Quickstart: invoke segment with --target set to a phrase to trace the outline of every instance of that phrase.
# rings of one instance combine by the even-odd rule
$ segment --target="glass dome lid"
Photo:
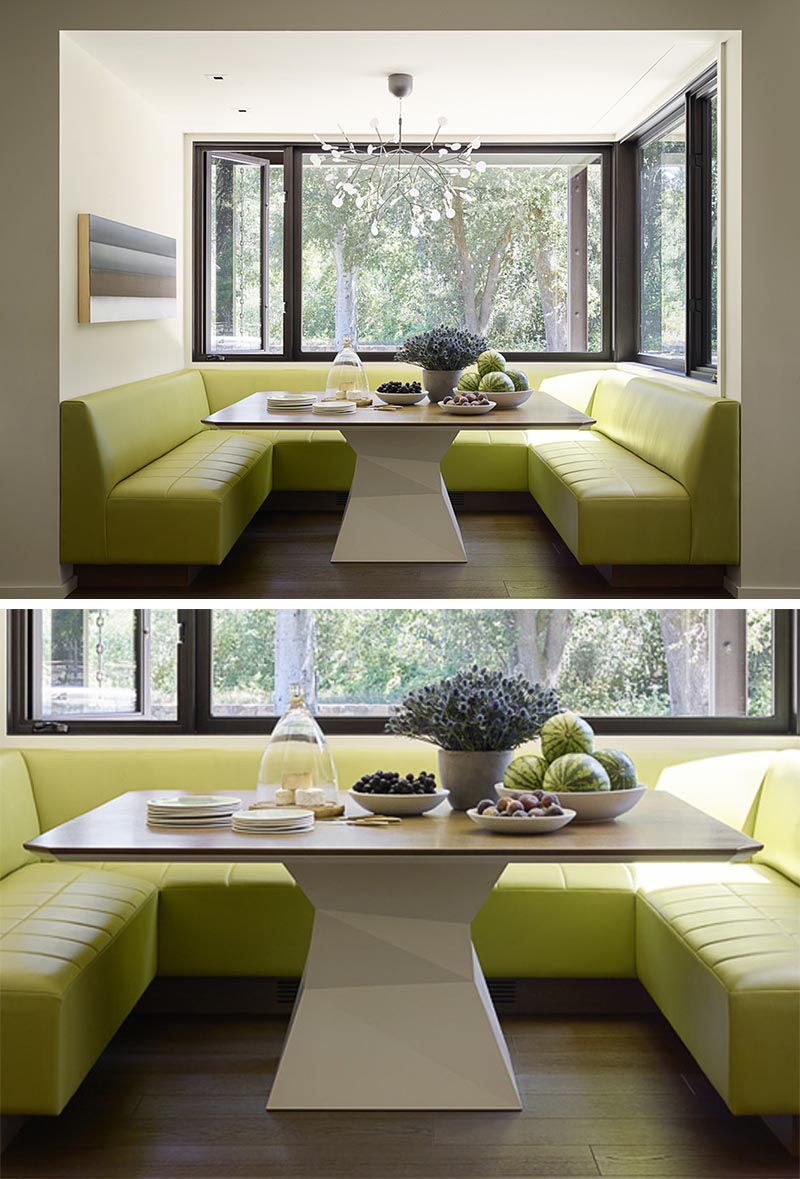
[[[370,391],[367,375],[362,363],[349,337],[344,339],[342,348],[338,353],[329,372],[326,387],[326,395],[341,399],[356,400]]]
[[[289,690],[290,698],[288,707],[276,725],[266,746],[260,763],[256,793],[258,801],[282,805],[320,806],[336,802],[338,786],[335,765],[322,730],[305,704],[304,688],[294,683]]]

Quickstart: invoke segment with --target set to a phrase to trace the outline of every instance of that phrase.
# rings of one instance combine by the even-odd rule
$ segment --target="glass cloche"
[[[257,801],[282,805],[319,806],[337,802],[337,777],[333,759],[321,729],[306,705],[303,686],[294,683],[289,690],[289,705],[272,732],[260,763],[256,793]]]
[[[350,338],[345,338],[341,349],[335,358],[327,379],[326,396],[339,399],[356,400],[368,394],[369,388],[367,375]]]

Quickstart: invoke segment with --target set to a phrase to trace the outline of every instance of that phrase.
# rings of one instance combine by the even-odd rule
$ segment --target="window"
[[[203,347],[207,352],[274,355],[283,353],[283,325],[284,183],[282,158],[265,152],[262,156],[212,150],[205,156],[207,199],[203,238],[206,276],[206,299],[202,325]]]
[[[177,650],[181,635],[175,610],[94,609],[49,609],[26,612],[23,638],[28,649],[28,660],[20,686],[27,700],[20,701],[33,726],[51,727],[64,722],[97,721],[176,721],[178,714],[178,669]]]
[[[404,337],[439,322],[459,323],[490,338],[492,343],[516,360],[538,355],[611,357],[610,148],[486,148],[479,154],[487,169],[473,182],[481,186],[480,199],[467,204],[457,198],[454,218],[442,218],[419,237],[412,237],[400,213],[386,215],[378,238],[346,208],[334,207],[331,196],[340,164],[312,167],[309,151],[299,145],[241,144],[231,148],[195,144],[194,359],[329,359],[350,336],[364,355],[389,360]]]
[[[407,691],[473,663],[516,672],[557,688],[563,704],[593,718],[600,732],[788,732],[792,725],[792,636],[796,616],[785,610],[628,609],[615,610],[339,609],[300,610],[230,609],[207,611],[55,610],[12,612],[10,731],[32,733],[65,724],[69,732],[266,732],[287,704],[289,683],[303,682],[308,698],[329,732],[381,732],[388,713]]]
[[[712,69],[620,146],[623,152],[633,149],[636,155],[634,204],[637,211],[636,276],[636,350],[631,359],[692,375],[715,378],[718,350],[718,196],[719,189],[716,75]]]
[[[658,360],[675,360],[685,356],[686,300],[686,125],[682,120],[673,127],[661,133],[640,147],[639,178],[639,231],[640,271],[639,294],[640,318],[640,352]]]
[[[348,164],[313,168],[306,153],[302,156],[302,351],[334,352],[349,335],[363,353],[392,351],[403,338],[439,322],[460,323],[508,353],[600,353],[603,349],[602,316],[602,160],[598,154],[510,153],[475,155],[487,168],[475,182],[478,199],[467,205],[457,196],[452,219],[443,218],[418,238],[410,236],[404,206],[398,205],[383,218],[380,237],[371,237],[369,219],[355,220],[351,209],[331,206],[337,172],[349,170]],[[439,203],[435,193],[422,191],[418,199],[422,205]]]

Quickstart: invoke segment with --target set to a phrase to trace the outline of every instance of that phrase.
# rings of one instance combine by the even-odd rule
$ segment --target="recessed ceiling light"
[[[237,112],[238,113],[243,114],[248,113],[248,108],[236,108]]]
[[[209,80],[216,82],[220,82],[226,79],[228,75],[220,74],[212,74],[208,73],[203,75]]]

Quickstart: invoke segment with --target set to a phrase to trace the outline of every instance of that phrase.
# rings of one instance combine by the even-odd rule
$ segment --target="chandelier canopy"
[[[402,100],[413,90],[413,76],[396,73],[388,76],[388,91],[398,99],[399,107],[396,139],[386,139],[381,135],[377,119],[372,119],[370,125],[375,132],[376,142],[356,145],[340,127],[346,145],[338,147],[315,134],[323,155],[315,153],[310,156],[312,166],[328,169],[327,178],[333,189],[332,206],[342,208],[347,201],[370,218],[370,232],[378,237],[382,219],[395,206],[400,205],[408,212],[411,236],[419,237],[427,223],[438,223],[443,215],[450,220],[456,215],[454,205],[457,197],[467,204],[474,199],[467,186],[472,176],[486,171],[486,162],[473,160],[472,154],[480,148],[480,138],[465,143],[444,141],[444,128],[448,120],[440,115],[437,128],[428,143],[421,147],[408,147],[403,140]]]

